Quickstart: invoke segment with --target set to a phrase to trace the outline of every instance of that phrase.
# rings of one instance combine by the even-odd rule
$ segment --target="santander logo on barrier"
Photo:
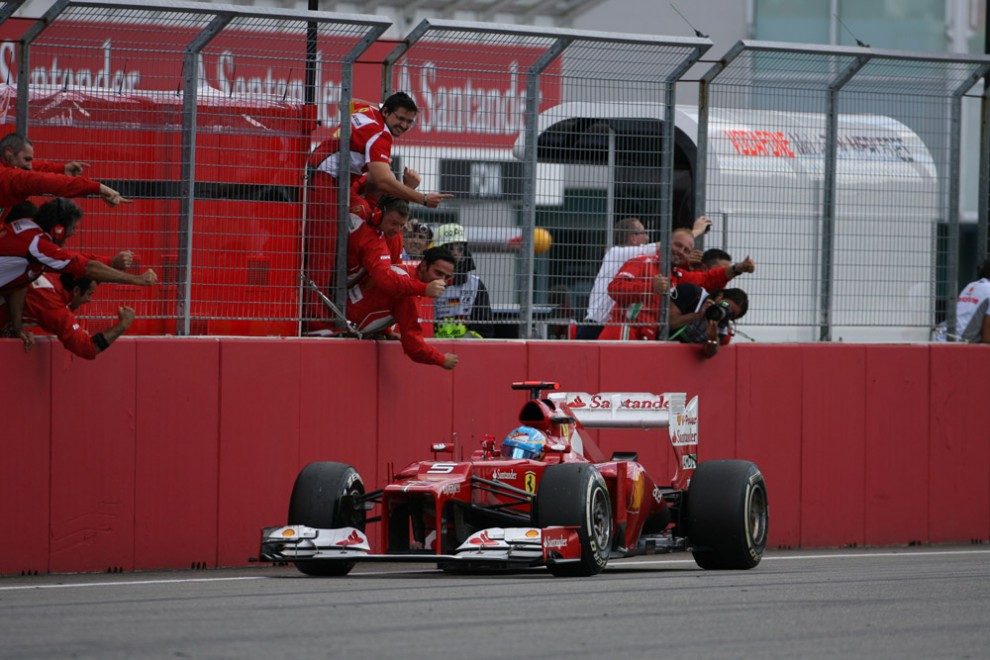
[[[525,73],[546,49],[521,46],[492,46],[465,52],[464,46],[432,42],[415,45],[409,58],[396,63],[393,89],[407,91],[420,107],[416,128],[403,138],[403,144],[448,144],[461,147],[465,136],[484,137],[487,145],[511,146],[523,128],[527,89]],[[154,57],[133,57],[134,44],[147,43],[147,29],[87,23],[74,34],[74,22],[58,19],[50,29],[74,35],[71,60],[51,47],[42,36],[31,51],[30,84],[88,91],[102,89],[125,92],[166,90],[174,94],[183,85],[183,50],[156,52]],[[268,43],[257,34],[228,30],[217,36],[199,57],[197,70],[201,97],[276,99],[302,103],[305,97],[305,68],[296,56],[260,50],[258,44]],[[318,47],[314,61],[317,115],[323,133],[338,124],[341,95],[337,46]],[[9,84],[17,84],[17,29],[9,26],[0,33],[0,78]],[[380,99],[381,66],[360,63],[355,72],[354,98],[373,100]],[[559,61],[548,67],[539,82],[540,109],[546,109],[542,99],[559,99],[563,94]],[[371,48],[369,61],[376,61],[374,53],[393,50],[394,42],[379,41]],[[193,40],[197,30],[169,27],[174,38]]]

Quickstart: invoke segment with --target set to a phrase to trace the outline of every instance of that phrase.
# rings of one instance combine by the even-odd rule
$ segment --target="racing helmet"
[[[506,458],[540,459],[543,455],[547,439],[541,431],[528,426],[520,426],[509,433],[503,441],[502,446],[502,456]]]

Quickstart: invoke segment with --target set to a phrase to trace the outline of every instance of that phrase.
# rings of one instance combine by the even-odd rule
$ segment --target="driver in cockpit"
[[[511,458],[515,459],[522,458],[534,460],[538,460],[543,457],[547,442],[545,434],[535,428],[527,426],[520,426],[509,433],[503,441],[501,449],[503,458]]]

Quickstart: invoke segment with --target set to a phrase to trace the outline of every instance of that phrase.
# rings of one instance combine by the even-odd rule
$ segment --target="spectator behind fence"
[[[614,304],[608,293],[608,287],[615,275],[626,261],[633,257],[655,253],[659,248],[659,243],[648,243],[648,233],[640,219],[633,217],[621,219],[615,224],[614,233],[615,245],[607,250],[590,292],[585,324],[577,328],[576,339],[590,340],[597,339],[601,333],[605,323],[609,320]]]
[[[420,260],[433,238],[433,232],[428,224],[415,220],[407,224],[404,232],[402,260]]]
[[[732,265],[732,259],[729,253],[718,248],[711,248],[704,251],[701,257],[700,266],[696,269],[703,270],[711,270],[717,268],[725,268]]]
[[[69,273],[63,273],[57,278],[49,278],[43,275],[29,285],[23,315],[23,325],[36,326],[42,331],[34,334],[54,334],[69,351],[85,359],[94,359],[96,355],[105,350],[130,327],[135,317],[135,311],[127,306],[118,307],[118,322],[108,329],[91,336],[76,316],[77,309],[90,301],[97,288],[97,284],[93,279],[85,277],[77,278]],[[11,336],[12,329],[5,306],[0,306],[0,326],[3,330],[3,336]]]
[[[704,252],[696,248],[692,248],[691,252],[686,265],[686,270],[707,270],[704,264]],[[693,238],[697,239],[710,230],[712,223],[710,219],[705,216],[701,216],[695,220],[690,230],[692,234]]]
[[[21,169],[64,174],[70,176],[80,176],[89,167],[88,163],[76,161],[62,162],[57,162],[35,159],[33,143],[16,132],[10,132],[0,140],[0,163]]]
[[[70,273],[78,277],[89,277],[98,282],[112,282],[150,286],[157,283],[157,275],[150,268],[139,276],[123,272],[85,255],[64,249],[61,244],[75,233],[82,216],[82,210],[71,201],[58,198],[41,205],[34,218],[22,218],[0,226],[0,295],[4,296],[8,305],[12,336],[21,338],[27,351],[34,345],[33,334],[23,330],[22,318],[28,285],[48,270]]]
[[[958,296],[956,306],[956,331],[959,341],[970,343],[977,343],[990,344],[990,258],[986,258],[978,272],[978,279],[966,285]]]
[[[468,248],[466,231],[460,224],[451,223],[438,226],[433,246],[446,248],[455,257],[455,268],[453,280],[434,304],[435,326],[435,337],[450,338],[472,337],[477,338],[490,338],[494,336],[494,325],[489,293],[482,279],[472,272],[477,268]]]
[[[724,267],[717,267],[706,271],[685,269],[694,246],[694,237],[691,229],[682,228],[674,231],[671,238],[671,259],[674,264],[669,279],[661,275],[659,254],[636,257],[626,262],[609,285],[609,295],[616,302],[609,324],[600,335],[600,339],[655,339],[659,330],[659,295],[670,288],[683,284],[695,284],[709,291],[723,288],[733,277],[742,272],[754,272],[755,264],[749,256],[744,262]]]
[[[616,222],[614,236],[616,245],[608,249],[597,274],[590,294],[585,324],[577,328],[576,339],[598,339],[606,322],[610,319],[614,303],[608,292],[611,281],[626,262],[634,257],[658,254],[661,247],[660,242],[648,243],[648,233],[640,218],[630,217]],[[711,221],[705,216],[700,216],[695,222],[690,231],[694,237],[705,233],[711,225]]]
[[[702,344],[703,356],[710,358],[717,354],[719,346],[728,344],[734,334],[733,322],[744,316],[748,310],[748,295],[742,290],[737,288],[716,290],[710,294],[699,286],[692,284],[682,284],[671,290],[670,321],[671,334],[670,339],[685,343]]]
[[[695,237],[693,231],[685,228],[680,228],[671,233],[671,257],[672,267],[670,273],[672,287],[684,283],[696,284],[710,292],[716,289],[723,288],[732,279],[742,273],[755,273],[755,263],[749,255],[741,262],[725,266],[712,268],[707,270],[689,270],[690,259],[695,246]]]
[[[660,273],[658,256],[654,255],[634,258],[626,262],[610,283],[608,289],[609,295],[614,302],[609,322],[598,337],[603,340],[654,340],[658,339],[660,296],[669,291],[669,279]]]
[[[359,292],[360,297],[347,307],[348,318],[357,325],[361,332],[382,332],[389,336],[391,326],[397,325],[400,342],[407,356],[418,363],[437,365],[449,370],[454,369],[458,363],[458,355],[451,353],[443,353],[426,343],[419,320],[416,296],[397,293],[387,293],[384,289],[372,286]],[[425,288],[428,296],[433,297],[436,291],[442,291],[443,284],[453,276],[455,259],[446,249],[433,247],[427,250],[418,264],[394,265],[388,269],[395,275],[415,282]]]
[[[405,167],[401,183],[391,171],[391,153],[393,138],[400,136],[413,127],[418,111],[415,101],[403,92],[397,92],[386,99],[380,109],[369,103],[356,101],[352,103],[350,146],[350,162],[342,168],[338,162],[340,149],[339,130],[333,136],[316,147],[310,157],[308,167],[310,174],[307,209],[308,220],[305,251],[306,274],[322,291],[330,290],[334,269],[338,220],[337,207],[337,178],[342,169],[352,181],[367,173],[369,191],[436,208],[443,200],[454,196],[449,194],[419,192],[420,175],[414,170]],[[305,317],[318,319],[316,323],[308,324],[306,329],[311,332],[330,329],[326,310],[313,293],[307,293]],[[352,209],[366,205],[366,201],[352,184],[348,208]]]

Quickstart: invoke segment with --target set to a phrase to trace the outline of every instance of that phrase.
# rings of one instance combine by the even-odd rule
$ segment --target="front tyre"
[[[769,520],[767,491],[765,481],[757,466],[753,462],[738,460],[716,460],[701,463],[692,477],[687,494],[688,541],[697,564],[704,569],[750,569],[759,564],[766,547]]]
[[[610,499],[603,477],[592,465],[580,463],[567,463],[547,467],[542,476],[533,506],[533,520],[536,527],[563,526],[578,526],[581,549],[581,558],[579,562],[549,564],[548,569],[554,576],[590,576],[600,573],[607,565],[612,537],[612,525]]]
[[[354,468],[346,464],[331,462],[313,462],[304,467],[296,478],[290,499],[288,518],[288,525],[296,524],[321,529],[352,527],[364,531],[366,516],[364,508],[356,501],[365,491],[360,476]],[[329,559],[296,561],[295,565],[300,572],[313,576],[342,576],[350,572],[354,565],[352,561]]]

